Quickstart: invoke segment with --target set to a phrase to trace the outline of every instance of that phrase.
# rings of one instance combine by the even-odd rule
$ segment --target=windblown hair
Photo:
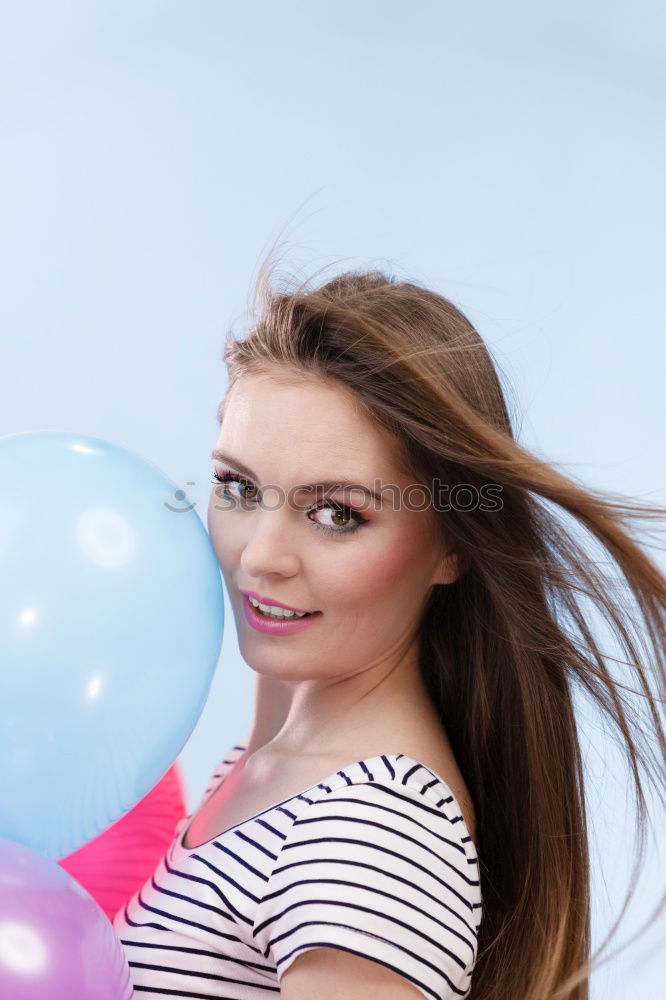
[[[474,803],[483,907],[470,1000],[587,1000],[592,969],[590,921],[590,866],[583,761],[574,706],[576,689],[611,721],[632,773],[640,845],[631,884],[643,858],[647,812],[644,783],[647,777],[663,802],[664,733],[659,711],[664,699],[666,636],[666,581],[630,522],[664,518],[666,509],[585,487],[517,444],[494,361],[480,336],[464,314],[442,294],[376,270],[344,272],[317,286],[313,277],[297,284],[274,281],[275,264],[270,253],[258,271],[247,334],[242,341],[229,332],[224,349],[230,389],[242,375],[258,373],[292,382],[301,378],[326,378],[346,388],[376,425],[392,432],[413,482],[463,484],[480,495],[484,484],[494,483],[502,504],[440,511],[437,518],[444,542],[455,545],[463,569],[455,582],[431,588],[420,625],[419,665],[426,688],[438,713]],[[620,658],[603,652],[589,626],[593,614],[601,614],[621,648]],[[600,544],[608,572],[591,555],[561,514],[569,515]],[[634,893],[632,887],[602,947],[611,939]],[[621,680],[612,676],[609,659],[625,668]]]

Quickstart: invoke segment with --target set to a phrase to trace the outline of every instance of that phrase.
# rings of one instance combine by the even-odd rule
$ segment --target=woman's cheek
[[[382,544],[373,555],[364,562],[364,577],[369,587],[375,588],[379,591],[393,590],[396,584],[405,581],[407,569],[418,556],[413,537],[407,537],[403,534],[398,534]]]
[[[225,530],[223,525],[213,521],[208,533],[217,558],[218,563],[223,570],[233,565],[235,545],[233,537],[229,531]]]

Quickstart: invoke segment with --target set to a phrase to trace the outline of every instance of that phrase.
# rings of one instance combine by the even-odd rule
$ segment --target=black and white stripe
[[[180,841],[191,817],[223,780],[246,746],[237,744],[216,769],[197,809],[177,825],[174,841],[151,877],[114,919],[114,927],[125,948],[137,996],[251,1000],[279,994],[279,978],[300,953],[318,947],[334,947],[372,959],[396,971],[432,1000],[466,997],[469,993],[482,909],[477,856],[457,802],[447,785],[426,766],[404,755],[382,755],[355,762],[295,796],[274,805],[198,847],[185,850]]]

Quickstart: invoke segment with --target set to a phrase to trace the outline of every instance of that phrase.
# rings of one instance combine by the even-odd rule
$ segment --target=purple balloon
[[[131,1000],[134,996],[129,968],[122,945],[106,915],[89,893],[57,863],[19,843],[0,837],[0,997],[15,1000]]]

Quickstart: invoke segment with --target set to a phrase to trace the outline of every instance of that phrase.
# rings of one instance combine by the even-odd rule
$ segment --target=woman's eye
[[[366,519],[348,506],[329,501],[320,505],[309,513],[314,514],[321,512],[331,517],[328,525],[314,520],[315,527],[330,534],[350,534],[367,523]]]
[[[367,519],[348,506],[328,500],[321,503],[316,507],[309,511],[307,515],[317,529],[331,535],[350,534],[367,523]],[[257,487],[250,481],[229,470],[225,470],[221,475],[214,469],[212,481],[224,485],[224,497],[228,500],[234,500],[244,503],[255,501],[258,496]],[[311,515],[321,513],[327,517],[329,523],[323,523],[317,520],[313,520]],[[235,494],[228,491],[231,483],[239,484],[239,493]]]
[[[223,484],[229,484],[233,482],[238,483],[241,490],[256,491],[256,487],[249,481],[229,471],[225,471],[221,476],[213,469],[213,482],[217,482]],[[224,494],[229,499],[236,499],[246,501],[255,499],[256,493],[252,495],[241,493],[241,496],[228,495],[228,490],[225,486]]]

